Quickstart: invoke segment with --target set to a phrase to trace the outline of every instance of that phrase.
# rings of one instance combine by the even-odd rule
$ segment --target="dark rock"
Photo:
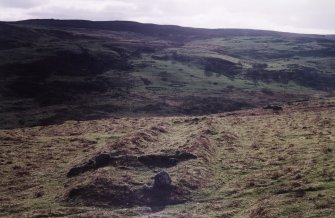
[[[265,109],[272,109],[274,111],[280,111],[284,109],[280,106],[276,105],[268,105],[262,108]]]
[[[303,197],[307,194],[306,193],[304,190],[300,189],[299,189],[295,191],[295,197]]]
[[[44,195],[44,191],[41,190],[36,192],[35,191],[34,196],[35,198],[39,198],[43,196]]]
[[[171,187],[172,180],[171,179],[168,173],[164,171],[161,172],[156,175],[155,174],[154,180],[154,184],[153,188],[156,189],[167,188]]]
[[[93,167],[98,168],[103,167],[108,165],[111,160],[111,158],[110,154],[106,153],[101,153],[103,154],[100,154],[94,157],[95,166]]]

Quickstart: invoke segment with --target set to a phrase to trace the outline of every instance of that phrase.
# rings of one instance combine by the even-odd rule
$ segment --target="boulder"
[[[167,172],[163,171],[155,175],[154,179],[154,183],[153,188],[156,189],[167,188],[171,187],[172,181],[169,174]]]
[[[103,167],[108,165],[111,160],[112,159],[110,154],[106,153],[101,153],[94,157],[95,166],[93,167],[98,168]]]

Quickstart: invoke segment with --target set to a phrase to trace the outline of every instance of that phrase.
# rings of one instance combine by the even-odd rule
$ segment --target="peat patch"
[[[77,165],[70,169],[68,173],[67,172],[67,177],[73,177],[79,175],[88,171],[95,170],[107,166],[115,166],[115,167],[119,166],[142,167],[157,167],[166,168],[176,166],[180,162],[198,158],[196,156],[187,152],[182,152],[178,151],[174,154],[154,154],[138,156],[128,155],[121,155],[120,152],[103,153],[99,154],[92,158],[88,161],[81,164]]]
[[[142,206],[151,206],[154,210],[163,209],[167,205],[179,204],[185,202],[189,199],[188,195],[190,194],[185,187],[173,184],[173,182],[169,174],[164,171],[162,171],[151,178],[155,181],[147,181],[152,185],[145,185],[137,187],[131,184],[125,183],[120,184],[108,178],[102,177],[95,178],[92,182],[87,185],[70,189],[66,196],[66,201],[70,203],[73,202],[81,202],[89,206],[119,206],[123,207]]]

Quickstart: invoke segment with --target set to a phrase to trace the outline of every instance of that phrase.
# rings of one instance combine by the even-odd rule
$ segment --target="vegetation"
[[[284,106],[281,112],[275,112],[271,109],[254,109],[199,117],[181,116],[134,118],[114,118],[85,121],[68,121],[63,124],[0,131],[2,144],[1,149],[1,216],[22,216],[35,217],[39,216],[120,217],[142,216],[169,217],[333,217],[335,205],[334,138],[335,98],[315,101],[294,102]],[[157,204],[143,198],[143,188],[152,186],[154,182],[153,178],[159,171],[166,171],[170,176],[175,189],[162,204]],[[120,159],[84,171],[80,174],[67,177],[67,173],[74,167],[98,157],[102,160],[102,154],[111,154]],[[164,155],[182,160],[164,165]],[[145,158],[139,158],[144,164],[137,162],[136,156]],[[168,194],[159,194],[163,197]]]
[[[335,36],[305,35],[266,31],[221,29],[217,30],[198,29],[127,22],[105,22],[46,20],[26,20],[28,21],[0,23],[0,166],[0,217],[254,217],[332,217],[335,212],[335,157],[335,100],[334,96],[335,80]]]
[[[118,115],[148,114],[146,115],[208,114],[260,106],[275,102],[286,102],[291,100],[308,99],[332,94],[334,90],[334,38],[330,36],[306,35],[250,30],[211,30],[142,24],[129,22],[101,22],[46,20],[29,20],[10,23],[1,23],[0,54],[0,105],[1,127],[6,128],[61,123],[69,119],[81,120]]]

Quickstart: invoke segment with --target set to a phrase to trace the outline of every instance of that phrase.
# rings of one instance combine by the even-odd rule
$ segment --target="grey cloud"
[[[37,5],[41,4],[41,1],[39,0],[0,0],[0,8],[4,8],[2,9],[5,10],[5,8],[30,8]],[[1,13],[6,13],[4,12],[3,12]]]

